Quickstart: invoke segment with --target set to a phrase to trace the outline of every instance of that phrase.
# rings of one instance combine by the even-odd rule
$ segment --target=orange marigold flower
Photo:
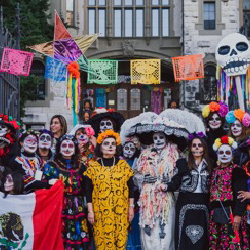
[[[236,118],[237,119],[241,122],[242,122],[243,117],[245,113],[245,112],[240,109],[236,110],[234,110],[234,115]]]
[[[107,130],[99,134],[97,140],[95,141],[99,144],[101,144],[104,140],[106,138],[110,137],[114,137],[116,140],[117,145],[120,145],[121,144],[121,140],[119,134],[120,133],[117,133],[112,130]]]
[[[219,106],[216,102],[212,102],[209,104],[209,108],[211,112],[217,112],[220,108],[220,104]]]

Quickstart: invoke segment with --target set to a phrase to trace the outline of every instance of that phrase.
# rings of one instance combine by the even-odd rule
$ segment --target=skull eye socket
[[[129,149],[129,147],[125,147],[125,150],[128,151]]]
[[[201,148],[202,148],[202,143],[198,143],[197,145],[197,143],[193,143],[192,146],[194,148],[198,148],[196,147]]]
[[[236,44],[236,46],[237,50],[242,51],[246,51],[248,48],[248,44],[244,42],[240,42]]]
[[[225,153],[227,155],[231,155],[231,151],[227,150],[228,151],[221,151],[223,150],[219,151],[219,154],[222,155]]]
[[[103,122],[101,122],[100,125],[103,126],[106,124]]]
[[[163,139],[164,139],[164,136],[161,136],[158,138]]]
[[[225,55],[229,53],[230,51],[230,46],[226,45],[224,46],[220,46],[222,47],[218,48],[218,54],[223,55]]]
[[[106,122],[106,126],[111,126],[112,125],[111,122]]]

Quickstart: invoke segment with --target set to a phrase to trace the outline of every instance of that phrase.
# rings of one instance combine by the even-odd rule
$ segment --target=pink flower
[[[225,175],[224,176],[224,180],[229,180],[230,178],[231,177],[227,174]]]
[[[232,194],[228,193],[227,192],[226,197],[229,201],[230,200],[232,199]]]
[[[95,133],[92,127],[86,127],[85,130],[87,136],[93,136]]]
[[[247,113],[245,113],[242,120],[242,124],[246,127],[250,127],[250,115]]]
[[[222,186],[222,191],[225,192],[227,191],[227,188],[224,186]]]

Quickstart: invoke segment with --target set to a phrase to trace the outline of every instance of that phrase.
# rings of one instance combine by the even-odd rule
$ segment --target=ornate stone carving
[[[123,55],[126,56],[133,56],[134,54],[134,41],[128,40],[123,40],[122,43]]]

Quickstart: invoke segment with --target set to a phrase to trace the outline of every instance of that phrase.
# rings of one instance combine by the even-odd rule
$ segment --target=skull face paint
[[[109,119],[105,119],[107,118],[103,119],[102,119],[100,123],[100,131],[103,132],[107,130],[113,130],[113,124],[111,120]]]
[[[247,70],[250,57],[250,45],[248,40],[244,35],[237,33],[233,33],[228,35],[224,38],[221,41],[217,46],[216,51],[216,59],[218,63],[222,68],[228,76],[245,75]]]
[[[29,153],[35,153],[37,149],[38,144],[37,142],[37,138],[33,135],[29,135],[24,139],[23,143],[23,147],[24,151],[28,152]]]
[[[46,133],[44,133],[40,135],[39,138],[39,148],[44,149],[50,149],[52,145],[52,139],[50,135]]]
[[[102,151],[104,158],[105,156],[108,157],[113,157],[115,155],[116,151],[116,147],[117,147],[115,138],[111,137],[104,139],[101,145],[101,153]]]
[[[165,148],[166,146],[167,141],[166,138],[165,134],[162,132],[156,132],[155,134],[154,132],[153,138],[154,144],[154,148],[157,150],[161,150]]]
[[[204,150],[201,140],[197,138],[196,138],[192,141],[191,152],[193,154],[194,158],[201,157],[203,154]]]
[[[134,143],[132,142],[129,142],[125,143],[125,144],[123,148],[123,154],[125,158],[130,159],[133,157],[136,151],[136,148]]]
[[[63,140],[60,146],[60,152],[64,158],[71,158],[75,153],[75,145],[73,141],[71,140]]]
[[[232,124],[231,128],[232,134],[236,137],[240,136],[242,132],[242,125],[240,121],[238,120],[237,120]]]
[[[82,128],[80,129],[76,132],[76,140],[77,138],[79,145],[80,143],[85,144],[89,142],[89,137],[85,134],[83,129]]]
[[[8,127],[5,125],[0,125],[0,137],[5,136],[8,132]]]
[[[220,128],[222,124],[221,118],[215,113],[216,114],[213,114],[211,119],[210,119],[208,123],[211,129],[214,129],[212,130]]]
[[[8,174],[6,177],[6,179],[4,184],[4,188],[5,192],[12,192],[14,189],[14,184],[13,179],[11,174]]]
[[[217,152],[217,156],[219,161],[224,164],[229,163],[231,162],[233,158],[232,151],[231,147],[227,144],[223,144],[218,150]]]

